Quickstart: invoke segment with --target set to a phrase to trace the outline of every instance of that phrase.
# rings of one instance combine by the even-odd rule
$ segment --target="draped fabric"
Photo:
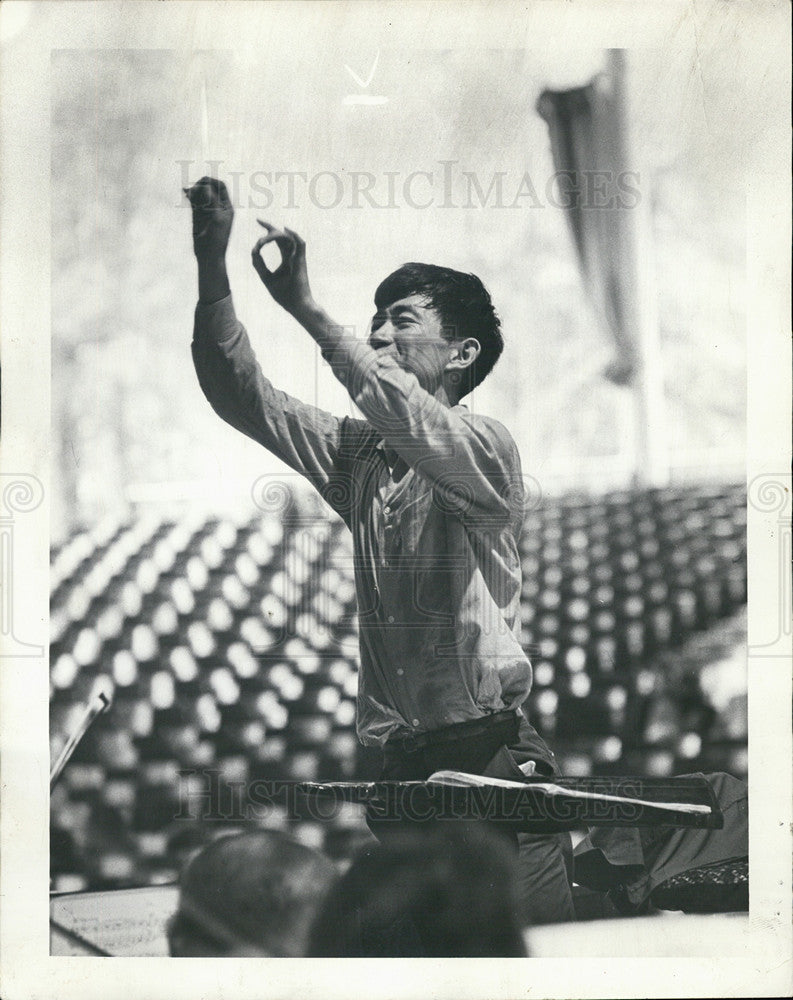
[[[603,373],[614,383],[624,385],[633,381],[637,367],[637,354],[632,281],[633,251],[629,212],[639,203],[638,174],[629,173],[623,129],[618,75],[600,74],[585,86],[563,91],[545,90],[538,99],[537,110],[548,125],[557,187],[557,202],[565,211],[575,246],[584,282],[604,331],[614,344],[616,356]]]

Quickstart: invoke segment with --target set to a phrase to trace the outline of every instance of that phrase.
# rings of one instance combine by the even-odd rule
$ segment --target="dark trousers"
[[[403,742],[388,741],[385,748],[381,780],[400,781],[426,780],[435,771],[447,769],[513,780],[525,780],[525,775],[517,765],[534,759],[539,774],[552,775],[559,773],[552,752],[521,713],[500,713],[486,719],[452,726],[421,738],[428,740],[418,745],[409,739]],[[565,835],[505,832],[502,826],[498,831],[510,839],[517,853],[518,896],[521,907],[521,917],[526,925],[550,923],[571,920],[575,918],[565,854],[570,839]],[[373,834],[383,842],[403,825],[367,814],[367,822]]]
[[[619,890],[617,898],[624,901],[626,913],[644,905],[657,887],[667,880],[689,871],[729,860],[748,858],[748,790],[746,782],[722,772],[704,775],[700,772],[696,776],[706,778],[711,785],[723,816],[723,827],[715,829],[676,828],[665,826],[641,827],[603,827],[590,829],[587,839],[578,846],[575,857],[575,874],[577,883],[599,891]]]

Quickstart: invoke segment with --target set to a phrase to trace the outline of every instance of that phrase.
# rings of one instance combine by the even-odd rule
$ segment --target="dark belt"
[[[517,739],[519,727],[519,717],[516,710],[507,710],[464,722],[421,733],[389,738],[384,747],[384,751],[395,750],[399,752],[416,752],[426,748],[444,745],[487,735],[494,736],[503,734],[503,742],[508,745]]]

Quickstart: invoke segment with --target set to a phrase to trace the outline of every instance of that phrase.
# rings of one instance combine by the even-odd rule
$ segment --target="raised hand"
[[[192,209],[193,239],[194,252],[198,258],[207,257],[221,258],[225,255],[233,222],[234,212],[226,186],[222,181],[205,176],[189,188],[183,189],[190,202]]]
[[[298,234],[287,228],[280,230],[268,223],[261,220],[257,220],[267,233],[256,242],[252,250],[252,263],[263,283],[275,301],[292,315],[299,316],[312,306],[313,300],[308,279],[306,261],[306,244]],[[261,255],[262,248],[269,243],[275,243],[281,253],[281,262],[275,270],[270,271]]]

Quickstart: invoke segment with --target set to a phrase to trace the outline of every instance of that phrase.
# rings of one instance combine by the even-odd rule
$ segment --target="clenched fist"
[[[194,251],[197,258],[223,257],[226,251],[233,222],[234,212],[226,186],[222,181],[205,176],[189,188],[183,189],[190,202],[192,209],[192,226]]]

